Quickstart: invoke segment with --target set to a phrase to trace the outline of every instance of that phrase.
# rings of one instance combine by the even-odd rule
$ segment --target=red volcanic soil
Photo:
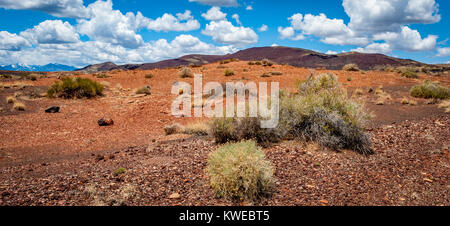
[[[193,83],[193,79],[179,79],[176,69],[155,69],[144,71],[118,71],[107,74],[112,77],[100,79],[90,75],[81,76],[108,84],[104,97],[88,100],[70,100],[39,98],[30,98],[30,93],[41,93],[57,80],[56,76],[25,82],[33,87],[11,86],[16,82],[11,80],[0,81],[11,88],[0,88],[0,205],[240,205],[246,203],[235,203],[215,198],[204,174],[208,154],[218,147],[207,137],[190,137],[186,135],[165,136],[163,128],[175,122],[186,124],[196,119],[171,117],[170,105],[176,96],[171,94],[172,84],[179,81]],[[375,155],[367,157],[349,151],[335,152],[318,148],[311,144],[284,142],[265,149],[267,156],[275,167],[278,186],[274,196],[255,205],[449,205],[448,188],[450,117],[435,104],[409,97],[409,88],[427,79],[437,81],[446,86],[450,86],[449,76],[435,77],[421,74],[419,79],[406,79],[395,73],[367,71],[366,73],[318,70],[314,73],[331,72],[337,74],[341,83],[352,95],[357,88],[363,90],[363,95],[354,97],[364,101],[374,117],[369,129],[374,143]],[[295,92],[296,81],[305,79],[311,73],[308,69],[277,65],[273,67],[251,66],[243,61],[224,65],[235,72],[235,76],[224,77],[224,69],[216,63],[193,69],[195,73],[203,73],[204,82],[251,81],[280,82],[280,87]],[[380,86],[392,97],[382,105],[376,105],[377,96],[367,91]],[[12,109],[12,105],[6,103],[6,97],[17,93],[19,100],[26,104],[26,111],[21,112]],[[134,95],[134,89],[151,85],[151,96]],[[111,117],[115,123],[109,127],[98,127],[97,120],[103,117]],[[50,106],[61,106],[61,113],[49,114],[43,111]],[[121,166],[128,170],[120,179],[111,173]],[[402,105],[401,100],[405,97],[418,102],[416,106]],[[262,74],[278,70],[284,75],[261,78]],[[168,197],[175,192],[181,195],[175,200]],[[146,79],[145,74],[154,74],[153,78]]]

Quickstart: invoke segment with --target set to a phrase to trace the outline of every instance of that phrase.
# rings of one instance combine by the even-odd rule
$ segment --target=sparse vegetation
[[[347,80],[349,82],[351,82],[353,80],[352,77],[348,77]]]
[[[271,75],[267,73],[265,73],[261,75],[262,78],[266,78],[271,77]]]
[[[355,64],[348,64],[344,66],[342,70],[347,71],[360,71],[359,67]]]
[[[152,74],[146,74],[145,77],[146,79],[150,79],[154,77],[154,75]]]
[[[412,96],[417,98],[434,99],[449,99],[450,97],[450,88],[442,86],[437,82],[432,82],[428,80],[425,81],[425,82],[419,85],[412,87],[410,91],[411,95]]]
[[[228,76],[227,77],[235,75],[235,73],[234,72],[230,70],[226,70],[224,74],[226,75],[224,76]]]
[[[269,161],[265,160],[265,153],[258,147],[254,141],[241,141],[243,142],[227,144],[221,147],[210,155],[208,160],[207,173],[210,180],[211,186],[219,197],[224,197],[229,199],[242,201],[246,200],[251,201],[256,201],[270,194],[272,191],[275,181],[273,177],[274,170]]]
[[[75,98],[92,98],[97,96],[101,96],[104,88],[104,86],[96,82],[89,79],[81,78],[72,78],[68,77],[62,79],[62,82],[57,82],[48,89],[47,93],[47,97],[53,98],[57,97],[60,98],[70,99]]]
[[[255,65],[255,62],[251,61],[250,62],[249,60],[248,65]]]
[[[187,67],[182,67],[184,68],[180,69],[179,73],[179,77],[184,78],[193,78],[194,76],[194,74],[191,68]]]
[[[252,139],[262,144],[277,142],[282,139],[293,138],[302,139],[308,141],[314,141],[326,147],[333,149],[351,149],[363,154],[371,154],[370,148],[371,144],[369,135],[365,131],[365,125],[370,116],[364,109],[363,105],[360,103],[348,98],[346,91],[341,88],[337,81],[337,77],[332,74],[322,74],[317,76],[312,76],[299,85],[298,95],[281,95],[280,106],[280,122],[277,128],[273,129],[262,129],[260,125],[261,118],[253,118],[249,117],[239,118],[216,118],[211,125],[211,132],[217,143]]]
[[[267,59],[263,59],[262,61],[262,65],[265,66],[267,66],[272,67],[275,63],[274,62]]]

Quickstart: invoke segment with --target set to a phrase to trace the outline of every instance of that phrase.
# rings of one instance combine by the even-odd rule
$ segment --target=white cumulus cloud
[[[147,20],[143,23],[147,23],[146,27],[151,30],[160,31],[189,31],[196,30],[200,28],[200,23],[196,20],[195,20],[191,14],[191,11],[187,10],[183,14],[179,13],[175,16],[166,13],[161,17],[154,20]]]
[[[237,0],[189,0],[189,2],[196,2],[207,5],[214,6],[223,6],[227,7],[234,6],[238,6]]]
[[[24,47],[30,46],[30,44],[27,40],[22,37],[17,35],[18,34],[13,34],[6,31],[0,31],[0,50],[18,51],[22,49]]]
[[[86,18],[90,17],[90,13],[88,9],[84,5],[82,0],[0,0],[0,8],[20,10],[30,10],[41,11],[57,17],[80,18]]]
[[[60,20],[47,20],[32,28],[20,33],[20,35],[35,44],[39,43],[40,44],[53,44],[72,43],[79,42],[80,40],[79,36],[74,27],[67,22],[63,22]]]
[[[448,56],[450,55],[450,47],[446,47],[442,48],[439,48],[437,49],[438,53],[439,54],[435,55],[441,57]]]
[[[202,16],[203,17],[207,20],[213,21],[217,21],[226,19],[227,14],[222,12],[220,9],[220,7],[213,7],[206,12],[208,13],[203,13]]]
[[[219,21],[211,21],[202,32],[204,35],[211,36],[215,42],[223,44],[227,44],[235,46],[243,46],[256,43],[258,40],[258,35],[250,28],[244,27],[242,26],[238,27],[234,26],[231,22],[224,20]]]

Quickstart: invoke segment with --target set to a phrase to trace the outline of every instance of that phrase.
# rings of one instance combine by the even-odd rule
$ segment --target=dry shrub
[[[215,191],[218,197],[223,197],[232,200],[247,201],[256,201],[270,194],[274,187],[274,177],[273,179],[274,169],[269,162],[265,158],[265,154],[262,149],[258,147],[254,141],[244,141],[237,143],[232,143],[224,145],[214,152],[210,154],[208,161],[207,174],[210,179],[211,186]]]
[[[170,135],[175,134],[182,133],[184,130],[183,126],[179,125],[181,124],[176,123],[174,124],[173,124],[169,126],[165,126],[164,129],[166,135]]]
[[[150,88],[149,86],[146,86],[136,89],[135,93],[137,94],[141,94],[150,95],[151,93]]]
[[[262,61],[262,65],[265,66],[269,66],[270,67],[274,65],[275,63],[274,62],[267,59],[263,59]]]
[[[278,71],[274,71],[274,72],[269,73],[274,76],[279,76],[283,75],[283,73]]]
[[[146,74],[145,77],[146,79],[150,79],[154,77],[154,75],[152,74]]]
[[[408,105],[410,101],[409,100],[409,99],[405,97],[405,99],[404,97],[401,101],[401,104],[406,105]]]
[[[187,67],[182,67],[184,68],[180,69],[179,74],[178,72],[179,77],[184,78],[190,78],[194,77],[194,74],[191,68]]]
[[[344,66],[342,70],[347,71],[360,71],[359,67],[355,64],[348,64]]]
[[[412,96],[417,98],[434,99],[449,99],[450,97],[450,88],[442,86],[437,82],[432,82],[428,80],[425,81],[425,82],[419,85],[412,87],[410,91],[411,95]]]
[[[357,89],[353,92],[357,95],[363,95],[364,93],[365,92],[361,89]]]
[[[231,70],[226,70],[224,73],[225,76],[227,77],[235,75],[235,73]]]
[[[241,118],[237,117],[232,118],[222,117],[213,119],[210,125],[210,130],[212,135],[215,139],[216,143],[223,143],[239,141],[244,140],[254,140],[263,145],[270,143],[275,143],[280,141],[282,137],[278,129],[269,129],[261,128],[261,122],[262,118],[258,117],[247,117],[249,116]]]
[[[287,96],[282,96],[280,110],[280,123],[279,127],[282,132],[291,137],[303,139],[309,141],[314,141],[326,147],[337,150],[342,149],[351,149],[363,154],[372,154],[370,136],[365,130],[365,126],[370,116],[365,110],[363,104],[349,98],[346,92],[337,81],[337,77],[332,74],[322,74],[317,76],[311,76],[304,82],[299,85],[299,95],[291,97]]]

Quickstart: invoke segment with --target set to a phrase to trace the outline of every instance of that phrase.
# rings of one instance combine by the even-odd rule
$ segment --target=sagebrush
[[[206,171],[210,180],[211,186],[219,197],[224,197],[229,199],[242,201],[246,200],[251,201],[256,201],[270,194],[273,190],[275,181],[273,177],[274,169],[269,162],[265,158],[265,154],[262,149],[257,146],[256,142],[252,141],[244,141],[237,143],[233,143],[227,144],[219,148],[214,152],[210,154]]]

